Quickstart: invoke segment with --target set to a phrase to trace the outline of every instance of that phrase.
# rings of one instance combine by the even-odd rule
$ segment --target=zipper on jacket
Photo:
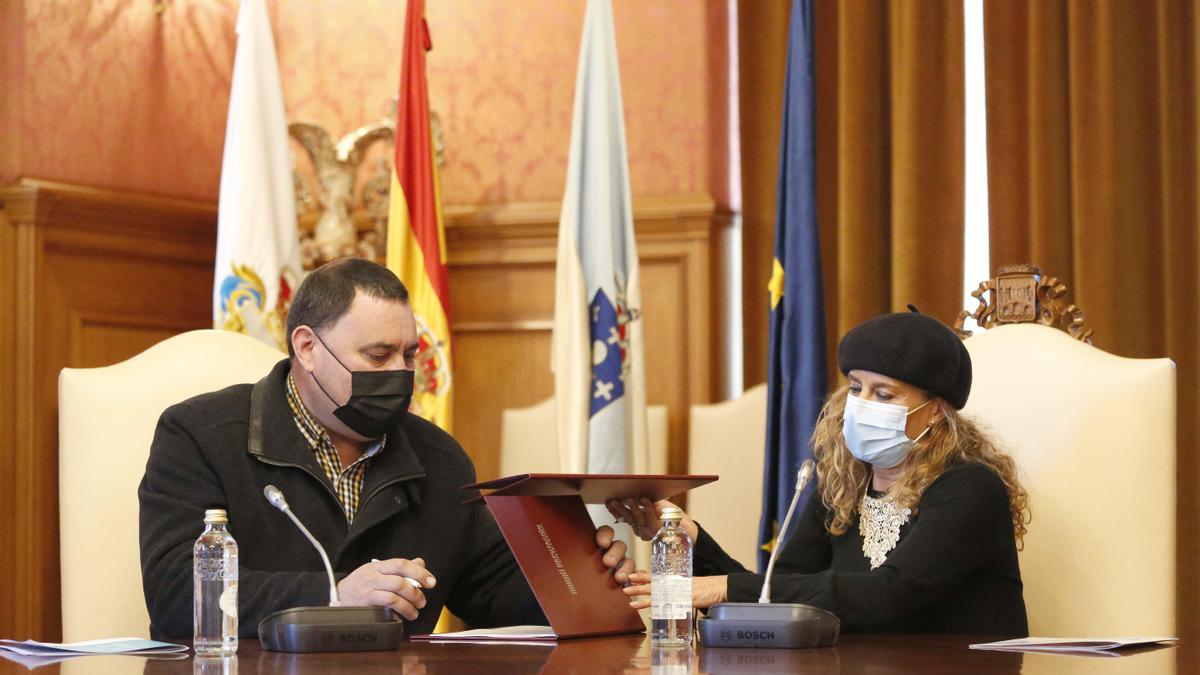
[[[306,466],[285,462],[279,462],[270,460],[261,455],[252,453],[257,460],[266,464],[275,466],[299,469],[317,481],[334,500],[339,509],[345,510],[336,494],[330,486]]]
[[[394,478],[375,487],[362,502],[360,506],[360,510],[373,498],[384,489],[392,485],[412,479],[425,476],[424,472],[415,472]]]

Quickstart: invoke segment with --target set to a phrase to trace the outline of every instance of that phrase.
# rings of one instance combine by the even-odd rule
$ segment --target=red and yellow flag
[[[402,67],[397,113],[394,167],[391,185],[386,262],[408,288],[420,342],[417,358],[412,411],[451,431],[452,394],[450,317],[446,247],[431,129],[426,71],[426,53],[432,46],[424,14],[424,0],[409,0],[405,25]]]

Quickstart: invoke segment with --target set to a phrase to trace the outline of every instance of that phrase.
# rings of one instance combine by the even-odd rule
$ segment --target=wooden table
[[[1173,647],[1158,647],[1119,657],[1102,657],[970,651],[967,644],[987,639],[951,636],[844,635],[836,647],[804,650],[772,650],[696,648],[689,650],[654,651],[644,636],[566,640],[556,646],[481,645],[405,643],[399,651],[326,654],[287,654],[262,651],[256,641],[242,641],[237,656],[227,660],[186,658],[171,660],[126,656],[81,657],[35,669],[35,673],[171,674],[254,675],[261,673],[320,673],[362,675],[385,672],[424,675],[447,673],[494,673],[500,675],[524,673],[661,673],[665,675],[692,673],[868,673],[881,675],[897,673],[1083,673],[1103,675],[1107,673],[1163,674],[1200,672],[1200,663],[1194,651]],[[0,675],[30,672],[21,664],[0,660]]]

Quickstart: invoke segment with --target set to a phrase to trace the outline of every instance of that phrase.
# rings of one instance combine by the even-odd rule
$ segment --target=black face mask
[[[414,385],[414,372],[410,370],[352,371],[331,351],[317,332],[313,331],[328,353],[346,370],[351,373],[351,394],[347,403],[339,405],[327,392],[313,373],[313,378],[321,390],[337,407],[333,414],[351,430],[366,438],[377,438],[385,434],[409,408]]]

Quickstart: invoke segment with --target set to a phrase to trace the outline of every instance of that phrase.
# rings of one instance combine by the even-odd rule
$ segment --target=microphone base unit
[[[300,607],[277,611],[263,618],[258,625],[259,638],[263,650],[294,653],[312,652],[390,651],[399,648],[403,637],[403,623],[391,609],[376,607]]]
[[[721,603],[711,607],[706,617],[698,620],[697,625],[701,642],[705,647],[780,648],[788,649],[836,646],[840,628],[840,620],[832,612],[805,604],[769,603]]]

